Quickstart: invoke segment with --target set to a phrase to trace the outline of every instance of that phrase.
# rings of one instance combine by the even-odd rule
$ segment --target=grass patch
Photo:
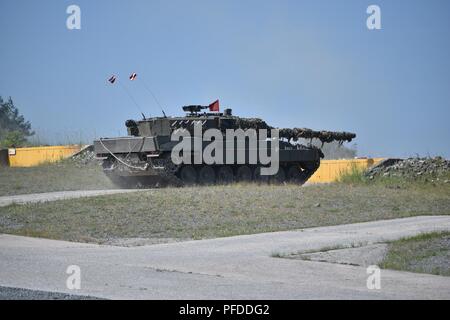
[[[423,234],[413,237],[407,238],[392,242],[389,245],[388,253],[380,265],[382,268],[422,273],[426,273],[445,276],[450,276],[450,232],[438,232],[434,233]]]
[[[12,205],[0,209],[0,232],[27,235],[33,232],[45,233],[46,237],[57,239],[103,243],[110,239],[125,238],[156,238],[199,239],[265,232],[289,230],[332,225],[425,215],[450,215],[450,185],[434,186],[430,185],[418,187],[412,185],[399,189],[392,189],[382,185],[346,184],[313,185],[306,187],[291,185],[255,185],[237,184],[229,186],[219,186],[157,189],[132,193],[22,205]]]
[[[49,164],[43,164],[39,166],[26,168],[18,168],[0,167],[0,196],[58,191],[98,189],[108,189],[113,188],[112,184],[104,174],[100,165],[95,163],[80,165],[70,160],[66,160],[55,163]]]
[[[342,183],[351,184],[362,183],[366,183],[367,181],[366,177],[364,176],[365,170],[366,169],[359,168],[354,164],[353,163],[350,169],[343,172],[339,175],[338,182]]]

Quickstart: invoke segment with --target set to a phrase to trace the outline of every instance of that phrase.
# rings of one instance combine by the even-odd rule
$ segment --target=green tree
[[[28,137],[34,135],[34,132],[32,131],[30,122],[25,120],[23,116],[19,114],[17,107],[15,107],[13,101],[11,97],[5,102],[0,95],[0,146],[7,147],[18,147],[23,146],[26,142]]]

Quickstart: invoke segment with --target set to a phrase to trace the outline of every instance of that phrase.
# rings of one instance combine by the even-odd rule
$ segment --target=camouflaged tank
[[[184,163],[176,164],[172,159],[172,150],[180,142],[171,140],[172,133],[178,130],[185,130],[193,135],[195,125],[200,126],[202,133],[209,129],[219,129],[223,136],[223,157],[227,152],[226,134],[227,129],[242,130],[255,129],[256,133],[261,129],[268,129],[269,136],[266,140],[270,144],[270,129],[276,129],[260,119],[243,118],[232,115],[231,109],[225,109],[224,113],[214,112],[204,112],[209,106],[191,105],[183,108],[187,115],[179,117],[156,117],[140,120],[127,120],[125,123],[129,136],[114,138],[104,138],[94,141],[94,149],[97,158],[103,160],[103,170],[110,179],[120,187],[160,187],[170,185],[179,186],[197,184],[224,184],[242,181],[252,181],[276,183],[289,182],[301,184],[305,183],[319,167],[323,154],[321,150],[311,144],[312,139],[317,139],[324,143],[336,141],[342,142],[349,142],[357,136],[353,133],[343,132],[319,131],[303,128],[279,129],[279,169],[277,173],[269,176],[260,174],[262,165],[258,155],[256,162],[249,157],[250,148],[249,140],[245,142],[245,160],[238,163],[227,164],[227,159],[223,159],[223,164],[207,164],[203,162],[196,164],[192,158],[191,164]],[[202,151],[211,142],[201,141]],[[307,139],[307,145],[300,144],[298,139]],[[194,152],[188,156],[194,158]]]

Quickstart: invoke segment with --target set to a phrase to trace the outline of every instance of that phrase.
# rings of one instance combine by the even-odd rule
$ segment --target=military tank
[[[244,181],[256,181],[262,183],[279,183],[288,182],[302,184],[306,182],[320,166],[320,161],[324,156],[321,149],[311,144],[313,139],[319,139],[323,144],[336,141],[340,143],[352,141],[357,135],[347,132],[317,131],[304,128],[274,128],[261,119],[234,116],[231,109],[225,109],[223,113],[213,108],[214,112],[210,112],[212,106],[189,105],[182,108],[187,114],[179,117],[155,117],[138,120],[126,120],[125,125],[129,136],[113,138],[102,138],[94,141],[94,149],[97,159],[101,159],[105,174],[118,186],[127,188],[142,187],[161,187],[169,185],[180,186],[198,184],[202,185],[215,184],[225,184]],[[227,140],[229,130],[255,131],[258,140],[265,139],[269,147],[276,138],[278,142],[278,171],[271,175],[261,175],[263,165],[259,156],[252,159],[250,152],[260,148],[260,144],[253,145],[246,140],[241,151],[245,153],[240,162],[219,161],[212,163],[189,161],[179,163],[172,157],[172,151],[180,141],[174,141],[171,135],[182,130],[191,137],[183,137],[195,145],[193,135],[199,128],[202,134],[211,129],[222,134],[224,141],[222,145],[224,158],[228,151],[235,155],[238,150],[229,151]],[[204,151],[213,140],[200,142],[200,151]],[[193,148],[190,154],[182,154],[188,158],[194,158],[199,150]],[[271,137],[271,129],[277,129],[278,137]],[[259,133],[263,129],[270,133],[262,138]],[[300,143],[299,139],[306,139],[306,144]]]

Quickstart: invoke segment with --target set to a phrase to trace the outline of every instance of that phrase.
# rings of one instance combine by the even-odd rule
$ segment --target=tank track
[[[188,181],[184,181],[180,175],[184,165],[175,165],[168,159],[155,159],[150,162],[141,162],[139,163],[143,168],[145,164],[157,171],[157,175],[151,175],[145,174],[145,171],[140,172],[131,169],[112,159],[104,160],[103,167],[105,173],[115,185],[121,188],[159,188],[171,186],[174,187],[179,187],[193,185],[201,185],[208,184],[199,180],[198,173],[204,165],[193,166],[197,173],[197,178],[196,182]],[[252,173],[251,180],[246,180],[249,182],[270,183],[278,183],[289,182],[301,185],[308,181],[309,178],[316,172],[320,165],[320,161],[300,163],[290,165],[298,168],[298,175],[293,178],[287,177],[287,166],[281,166],[279,170],[283,170],[285,178],[281,181],[274,181],[275,177],[262,176],[263,178],[256,176],[257,166],[251,166],[241,165],[248,167]],[[233,173],[232,182],[238,181],[237,170],[240,166],[233,166]],[[138,164],[134,162],[129,163],[137,166]],[[218,168],[214,168],[215,172],[217,173]]]

